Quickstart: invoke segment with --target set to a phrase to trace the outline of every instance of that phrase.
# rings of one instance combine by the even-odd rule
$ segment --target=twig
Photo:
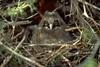
[[[6,64],[10,61],[13,56],[13,52],[7,59],[6,57],[6,62],[4,61],[0,67],[5,67]],[[14,51],[17,51],[20,46],[21,46],[24,41],[26,37],[26,35],[24,35],[22,39],[15,49]]]
[[[71,63],[65,56],[61,55],[61,56],[65,61],[66,62],[67,62],[70,67],[72,67]]]
[[[62,45],[57,51],[51,54],[51,56],[49,56],[47,60],[47,64],[53,59],[57,56],[61,54],[63,52],[61,51],[63,47],[64,48],[66,46]],[[67,46],[68,46],[68,45],[67,44]]]
[[[35,65],[39,67],[45,67],[43,66],[34,60],[32,60],[18,53],[14,51],[10,48],[5,45],[1,42],[0,41],[0,46],[2,46],[9,51],[18,57],[20,57],[20,58],[25,60],[29,62],[34,64]]]
[[[16,38],[20,35],[26,30],[22,29],[22,31],[15,36],[10,39],[12,40]]]
[[[87,5],[96,9],[100,11],[100,8],[87,2],[82,0],[76,0]]]
[[[67,32],[75,30],[80,29],[81,29],[83,28],[77,27],[72,27],[64,30]]]
[[[31,24],[31,21],[21,21],[13,22],[5,21],[8,22],[6,25],[10,25],[14,26],[23,25]]]
[[[31,60],[28,58],[21,55],[16,52],[20,46],[21,46],[24,41],[26,37],[26,33],[25,33],[21,41],[17,46],[14,51],[10,48],[5,45],[4,46],[1,41],[1,44],[1,45],[11,52],[12,52],[10,56],[7,61],[3,63],[0,67],[4,67],[10,60],[12,58],[13,54],[23,59],[36,65],[40,67],[44,67],[35,61]]]

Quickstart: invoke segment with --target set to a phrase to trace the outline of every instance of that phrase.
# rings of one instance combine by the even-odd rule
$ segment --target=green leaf
[[[85,61],[83,63],[79,64],[80,65],[76,67],[97,67],[98,66],[97,61],[96,59],[91,56],[90,56],[88,57],[87,57]]]
[[[35,5],[33,4],[37,2],[37,0],[27,0],[28,3],[31,10],[31,12],[36,9]]]
[[[3,20],[0,19],[0,33],[2,31],[5,26],[5,22],[4,24]]]

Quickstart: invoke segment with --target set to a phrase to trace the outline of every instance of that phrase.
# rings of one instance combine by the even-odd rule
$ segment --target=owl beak
[[[53,25],[51,23],[49,26],[50,30],[54,29],[53,28]]]

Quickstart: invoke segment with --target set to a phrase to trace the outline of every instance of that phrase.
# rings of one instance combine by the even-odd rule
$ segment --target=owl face
[[[61,27],[62,23],[63,24],[61,20],[57,17],[56,13],[52,12],[46,12],[44,15],[44,16],[41,22],[40,21],[40,26],[43,28],[50,30],[57,29],[55,28]]]
[[[56,27],[60,27],[60,24],[58,20],[53,18],[48,18],[48,20],[45,19],[47,18],[45,18],[43,26],[45,28],[51,30],[55,29]]]

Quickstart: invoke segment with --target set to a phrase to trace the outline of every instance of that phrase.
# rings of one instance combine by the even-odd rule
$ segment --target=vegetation
[[[99,49],[100,45],[100,4],[99,0],[53,0],[54,1],[58,1],[55,3],[56,7],[54,8],[52,7],[48,8],[48,6],[51,2],[52,5],[52,0],[50,2],[50,0],[44,1],[46,0],[0,0],[0,67],[48,67],[100,67],[100,59],[99,55],[100,55]],[[43,9],[46,11],[41,11],[41,9]]]

